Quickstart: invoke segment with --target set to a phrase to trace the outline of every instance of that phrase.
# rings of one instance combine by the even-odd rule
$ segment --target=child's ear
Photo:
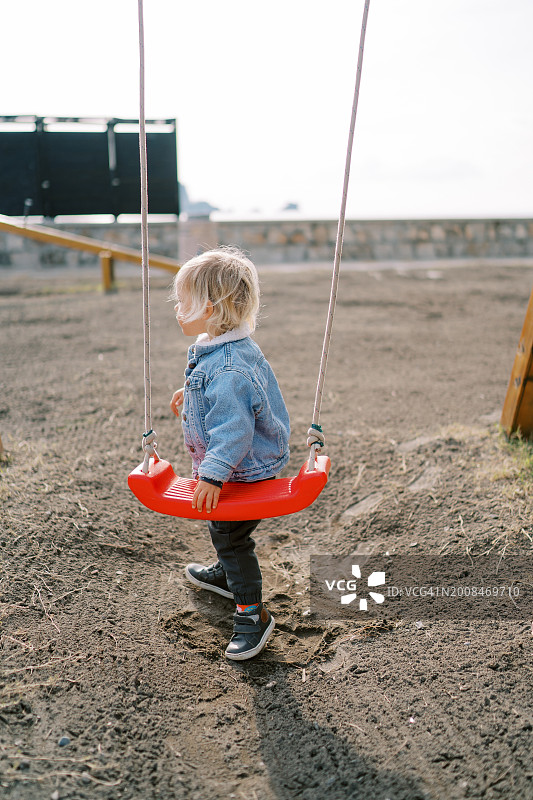
[[[209,319],[212,315],[214,311],[214,307],[212,301],[208,299],[205,310],[203,314],[202,319],[205,320]]]

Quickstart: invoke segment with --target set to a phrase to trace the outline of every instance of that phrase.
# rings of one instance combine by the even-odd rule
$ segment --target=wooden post
[[[99,254],[102,273],[102,283],[104,292],[109,292],[115,290],[114,262],[112,253],[109,251],[101,251]]]
[[[1,437],[0,435],[0,454],[1,456],[4,451],[4,449]]]
[[[530,298],[520,339],[512,370],[501,418],[501,424],[508,436],[519,429],[526,439],[533,434],[533,290]]]

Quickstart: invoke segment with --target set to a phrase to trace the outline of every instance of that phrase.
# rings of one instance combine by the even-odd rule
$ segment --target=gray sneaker
[[[225,652],[226,657],[231,660],[247,660],[259,654],[264,648],[275,626],[274,618],[261,602],[258,607],[241,612],[237,611],[234,615],[234,633]]]
[[[194,563],[189,564],[185,569],[185,575],[189,581],[199,588],[205,589],[216,593],[224,597],[233,599],[233,593],[229,590],[224,570],[220,562],[208,566]]]

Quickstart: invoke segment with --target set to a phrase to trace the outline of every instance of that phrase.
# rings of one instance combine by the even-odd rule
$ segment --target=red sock
[[[240,613],[253,609],[257,609],[259,605],[259,603],[254,603],[256,604],[248,604],[240,605],[242,604],[237,604],[237,608]]]

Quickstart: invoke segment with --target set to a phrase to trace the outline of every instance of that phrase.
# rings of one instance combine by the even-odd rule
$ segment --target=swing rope
[[[320,422],[320,413],[334,315],[336,302],[344,235],[347,198],[356,119],[361,78],[366,30],[370,0],[365,0],[359,48],[355,90],[352,107],[341,206],[337,232],[333,272],[328,313],[316,391],[312,424],[308,431],[307,444],[310,448],[308,464],[308,471],[314,469],[317,451],[324,446],[325,441]]]
[[[151,396],[150,336],[150,304],[149,271],[148,222],[147,216],[148,210],[147,163],[145,109],[145,81],[143,0],[138,0],[139,54],[140,75],[139,80],[140,101],[139,118],[139,141],[141,196],[141,237],[143,305],[144,341],[144,379],[145,401],[145,429],[142,442],[144,457],[142,471],[148,474],[150,457],[158,458],[157,451],[156,434],[152,429]]]
[[[141,233],[144,345],[145,428],[142,444],[144,455],[142,472],[148,475],[150,458],[160,459],[157,453],[156,434],[152,428],[151,399],[149,275],[147,161],[145,115],[145,80],[143,0],[138,0],[140,88],[139,131],[140,171],[141,181]],[[324,338],[314,405],[313,420],[308,432],[307,444],[310,448],[307,471],[314,471],[318,450],[324,446],[325,438],[320,425],[320,414],[338,286],[344,234],[347,199],[354,135],[360,87],[366,30],[370,0],[365,0],[358,56],[355,90],[353,100],[349,133],[340,213],[337,232],[332,280],[327,320]]]

